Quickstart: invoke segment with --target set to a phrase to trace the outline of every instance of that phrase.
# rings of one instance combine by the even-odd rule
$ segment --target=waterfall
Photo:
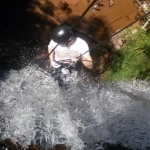
[[[145,150],[150,144],[150,93],[149,95],[150,87],[147,81],[134,80],[130,82],[126,81],[111,83],[96,82],[92,79],[88,78],[84,78],[84,75],[79,75],[75,72],[69,78],[70,82],[68,90],[61,89],[51,76],[45,71],[41,69],[36,70],[36,66],[27,66],[19,71],[11,70],[5,77],[5,79],[1,79],[0,84],[0,139],[11,138],[11,139],[20,143],[25,147],[30,144],[36,144],[42,147],[48,148],[57,144],[65,144],[73,150],[81,150],[83,149],[94,150],[94,144],[100,142],[116,144],[121,143],[128,148]]]

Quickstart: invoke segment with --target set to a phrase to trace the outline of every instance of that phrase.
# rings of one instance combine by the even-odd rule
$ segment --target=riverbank
[[[121,36],[126,42],[121,48],[119,51],[113,54],[109,65],[109,69],[106,71],[103,79],[106,80],[113,81],[128,80],[130,81],[136,79],[145,80],[149,81],[150,79],[150,68],[149,63],[150,65],[149,56],[150,56],[149,51],[150,46],[149,41],[150,35],[150,31],[146,31],[144,30],[139,26],[140,27],[137,26],[134,30],[131,28],[128,29],[123,32]]]

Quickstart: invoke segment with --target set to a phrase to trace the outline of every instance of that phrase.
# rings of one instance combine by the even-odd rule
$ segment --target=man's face
[[[68,46],[69,42],[71,42],[73,39],[73,37],[70,37],[66,42],[62,42],[61,45],[66,46]]]

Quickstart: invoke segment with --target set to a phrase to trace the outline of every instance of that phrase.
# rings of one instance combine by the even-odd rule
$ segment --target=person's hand
[[[50,65],[49,69],[50,68],[53,66],[54,62],[53,60],[50,64]]]
[[[53,60],[51,67],[57,68],[61,66],[60,64],[54,61]]]
[[[77,54],[76,57],[71,59],[71,61],[77,63],[75,62],[79,61],[80,57],[79,58],[80,54]]]

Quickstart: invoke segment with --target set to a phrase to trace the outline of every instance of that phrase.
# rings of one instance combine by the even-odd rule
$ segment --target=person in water
[[[56,79],[56,75],[57,77],[59,76],[55,74],[59,72],[60,73],[63,68],[67,68],[69,71],[70,74],[73,67],[74,68],[76,67],[71,64],[76,64],[79,60],[86,68],[91,69],[93,68],[93,62],[90,54],[88,50],[89,50],[88,44],[82,39],[78,37],[74,36],[73,32],[71,27],[67,25],[58,25],[52,32],[52,38],[48,46],[48,53],[50,54],[49,57],[50,67],[48,70],[52,75],[53,77],[54,75],[56,80],[60,80],[58,79]]]

